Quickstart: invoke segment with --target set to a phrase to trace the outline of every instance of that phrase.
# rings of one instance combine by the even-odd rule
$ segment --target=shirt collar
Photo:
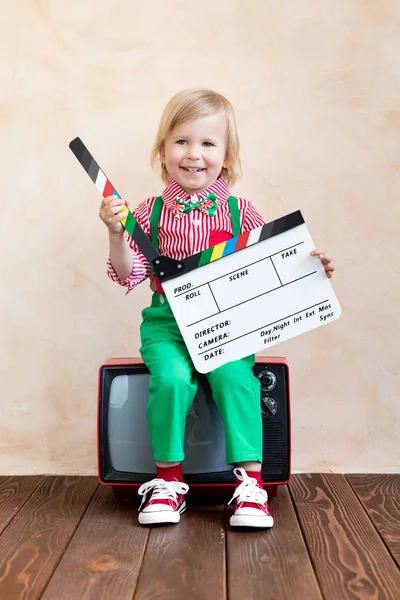
[[[191,195],[185,192],[174,179],[171,178],[168,183],[162,194],[162,198],[165,205],[170,209],[174,209],[174,200],[177,198],[187,201],[191,199]],[[217,200],[217,204],[219,204],[226,201],[231,194],[230,189],[226,181],[223,177],[219,177],[211,186],[196,195],[198,199],[203,198],[210,193],[215,193]]]

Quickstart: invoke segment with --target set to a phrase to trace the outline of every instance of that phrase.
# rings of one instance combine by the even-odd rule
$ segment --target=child
[[[160,198],[151,197],[140,204],[133,213],[135,217],[161,254],[180,260],[225,240],[263,225],[264,221],[251,204],[243,198],[232,198],[229,186],[233,185],[240,175],[239,143],[232,106],[224,96],[206,89],[193,89],[180,92],[169,101],[162,115],[152,153],[152,164],[161,163],[162,180],[167,185]],[[110,245],[108,273],[112,280],[127,288],[127,293],[148,277],[153,294],[151,306],[142,311],[141,338],[141,355],[150,372],[149,397],[147,412],[153,453],[157,469],[157,477],[139,487],[139,494],[143,497],[139,512],[139,524],[177,523],[186,506],[185,495],[189,488],[183,481],[182,466],[186,418],[197,390],[197,382],[194,367],[159,281],[153,276],[150,266],[131,238],[125,236],[120,220],[127,215],[124,200],[111,196],[101,202],[100,216],[108,228]],[[254,355],[216,368],[207,375],[215,401],[223,418],[226,441],[226,462],[235,465],[236,487],[234,495],[235,509],[230,521],[231,526],[271,527],[274,522],[269,510],[267,493],[263,490],[261,476],[262,446],[262,425],[260,407],[260,383],[253,373]],[[329,278],[334,270],[331,260],[319,249],[310,253],[319,257]]]

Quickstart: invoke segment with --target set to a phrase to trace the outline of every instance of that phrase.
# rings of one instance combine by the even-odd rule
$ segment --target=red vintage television
[[[136,358],[114,358],[105,362],[99,369],[98,382],[98,456],[99,480],[101,484],[112,486],[116,496],[125,500],[136,498],[138,488],[142,483],[155,477],[156,471],[152,455],[146,415],[146,406],[148,395],[149,372],[141,360]],[[206,376],[198,374],[199,388],[187,419],[185,442],[185,459],[182,465],[185,480],[190,486],[189,495],[204,499],[211,498],[213,502],[228,499],[232,496],[235,483],[232,465],[225,464],[225,440],[222,420],[212,397]],[[290,392],[288,363],[283,357],[257,357],[253,370],[261,384],[260,405],[263,427],[263,455],[262,476],[265,488],[271,496],[276,496],[279,485],[288,483],[290,476],[291,442],[290,431]]]

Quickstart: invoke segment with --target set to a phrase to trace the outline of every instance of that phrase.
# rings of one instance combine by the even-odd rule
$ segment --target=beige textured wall
[[[271,349],[273,353],[287,357],[291,365],[293,409],[293,470],[298,471],[400,471],[399,316],[400,70],[400,3],[396,0],[246,0],[204,0],[199,4],[178,0],[85,0],[81,2],[16,0],[12,3],[1,0],[1,47],[0,155],[2,176],[0,232],[1,266],[0,325],[0,473],[95,473],[96,370],[106,357],[138,355],[140,311],[150,297],[146,283],[128,297],[105,277],[107,231],[98,218],[99,195],[70,152],[67,143],[79,134],[132,206],[162,187],[148,165],[148,156],[160,113],[168,98],[181,89],[197,85],[215,88],[228,96],[237,109],[245,174],[235,191],[249,197],[268,221],[300,207],[315,241],[334,254],[338,268],[333,284],[344,311],[340,320]]]

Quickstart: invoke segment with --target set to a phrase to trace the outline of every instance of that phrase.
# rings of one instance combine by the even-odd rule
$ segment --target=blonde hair
[[[227,120],[226,159],[227,167],[223,167],[220,175],[226,179],[227,183],[231,186],[241,177],[240,147],[234,111],[230,102],[223,96],[211,90],[202,88],[195,88],[181,91],[171,98],[165,108],[161,117],[158,129],[151,153],[151,165],[154,169],[160,162],[161,166],[161,177],[164,183],[168,183],[170,177],[166,168],[161,162],[161,155],[163,151],[166,138],[175,126],[184,122],[210,116],[222,111],[225,115]]]

